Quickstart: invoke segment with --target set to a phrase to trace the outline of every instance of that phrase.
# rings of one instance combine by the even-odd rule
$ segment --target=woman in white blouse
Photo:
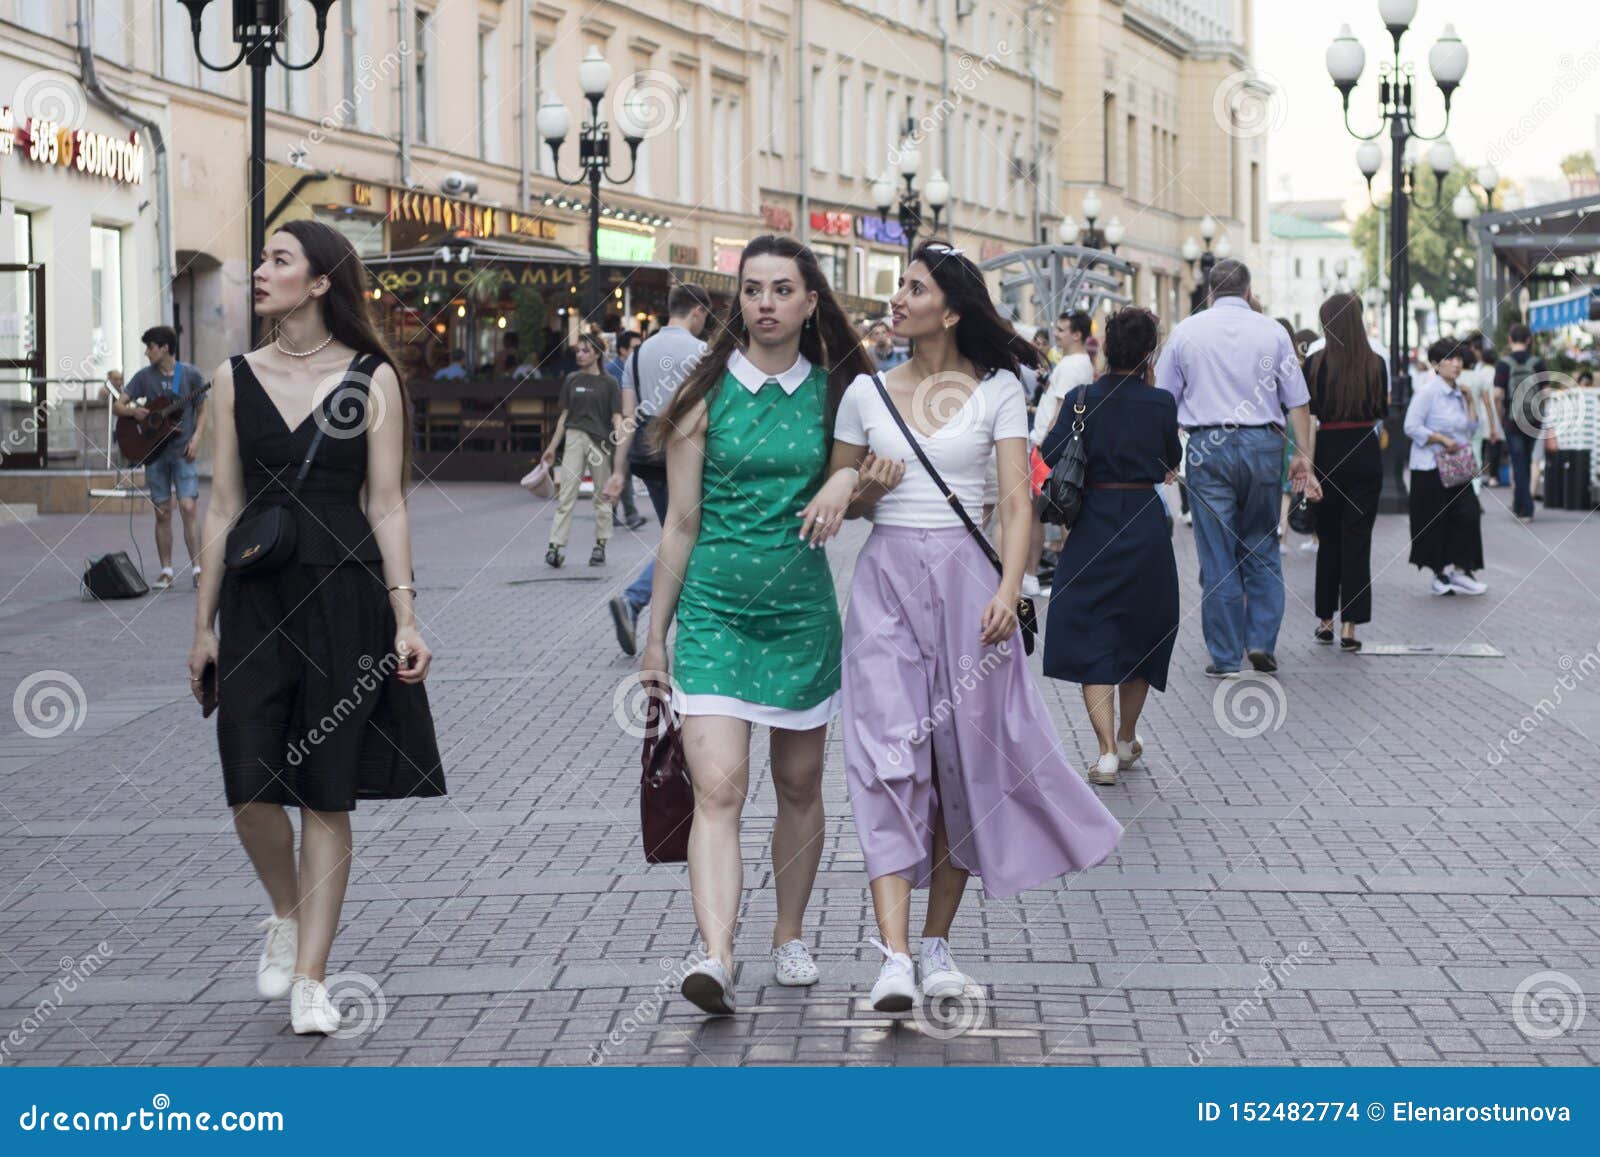
[[[1411,537],[1410,562],[1432,572],[1431,590],[1435,596],[1482,595],[1488,588],[1474,573],[1483,568],[1480,503],[1469,480],[1448,488],[1442,484],[1438,456],[1468,444],[1481,422],[1472,396],[1460,387],[1464,360],[1455,342],[1444,338],[1429,347],[1428,358],[1434,370],[1417,385],[1405,414],[1404,431],[1411,440],[1409,512]]]
[[[934,1000],[961,995],[967,980],[953,961],[948,938],[969,874],[980,874],[987,896],[1005,897],[1097,863],[1115,847],[1122,829],[1068,762],[1026,662],[1017,614],[1031,521],[1026,408],[1017,370],[1039,356],[996,312],[980,270],[959,251],[934,241],[918,248],[891,303],[896,336],[912,340],[913,357],[881,377],[860,375],[846,388],[836,420],[830,468],[843,477],[871,460],[905,467],[898,485],[875,487],[849,505],[850,515],[870,517],[875,527],[855,565],[844,632],[842,737],[854,819],[868,871],[884,962],[869,999],[877,1011],[907,1011],[913,1004],[917,980],[909,949],[909,907],[913,887],[930,887],[920,951],[922,994]],[[1003,542],[1000,574],[958,509],[980,519],[987,463],[997,454]],[[913,438],[946,486],[942,489],[918,457]]]

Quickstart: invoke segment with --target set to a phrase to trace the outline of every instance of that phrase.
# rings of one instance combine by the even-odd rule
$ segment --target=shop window
[[[91,225],[90,241],[91,350],[85,376],[99,376],[109,369],[121,367],[123,350],[122,237],[120,229]]]

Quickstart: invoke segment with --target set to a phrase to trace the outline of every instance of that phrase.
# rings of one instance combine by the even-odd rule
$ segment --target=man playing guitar
[[[174,577],[172,562],[172,498],[175,489],[195,587],[199,582],[201,541],[197,504],[199,489],[196,458],[209,411],[203,399],[183,409],[180,430],[157,454],[144,462],[145,475],[156,518],[155,539],[162,572],[152,587],[159,591],[171,587]],[[156,325],[141,335],[149,365],[136,372],[121,394],[112,400],[113,412],[119,417],[129,417],[143,421],[150,413],[144,404],[170,395],[179,399],[206,386],[202,374],[193,366],[176,360],[177,335],[171,327]]]

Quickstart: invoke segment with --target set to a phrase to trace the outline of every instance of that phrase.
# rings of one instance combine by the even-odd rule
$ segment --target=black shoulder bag
[[[294,513],[288,505],[272,504],[233,528],[227,537],[224,552],[225,571],[245,577],[263,576],[275,572],[294,559],[297,545],[297,525]],[[308,474],[325,432],[325,422],[312,419],[316,429],[305,456],[288,490],[290,497],[297,495]],[[346,371],[345,380],[364,362],[359,354]]]
[[[913,432],[894,404],[880,376],[875,371],[872,376],[880,397],[921,464],[998,573],[1004,574],[1002,561],[993,547],[933,466]],[[1019,596],[1016,608],[1016,614],[1026,654],[1033,654],[1038,627],[1036,611],[1032,599]]]
[[[1072,406],[1071,432],[1061,454],[1044,483],[1040,497],[1039,514],[1041,521],[1070,528],[1080,515],[1083,506],[1087,455],[1084,439],[1087,386],[1080,386]]]

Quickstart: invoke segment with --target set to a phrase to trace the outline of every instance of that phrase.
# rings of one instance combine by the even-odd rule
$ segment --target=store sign
[[[628,262],[654,261],[655,241],[654,235],[601,227],[596,234],[596,249],[599,257],[606,260]]]
[[[906,238],[897,220],[888,220],[875,216],[858,215],[855,219],[856,235],[868,241],[905,246]]]
[[[421,288],[476,288],[509,290],[519,287],[553,288],[582,287],[588,282],[588,265],[520,264],[515,266],[467,267],[448,268],[428,267],[385,268],[374,271],[381,285],[387,292]],[[608,286],[620,284],[628,277],[626,270],[602,270],[601,277]]]
[[[779,232],[792,232],[794,224],[793,214],[789,210],[777,205],[763,203],[761,207],[761,213],[764,224],[769,228]]]
[[[846,212],[830,211],[813,211],[810,215],[810,226],[812,231],[830,235],[849,236],[852,231],[852,214]]]
[[[390,220],[436,225],[450,232],[463,232],[475,237],[489,238],[497,232],[498,210],[464,201],[460,201],[440,195],[395,189],[389,190],[388,216]]]
[[[697,246],[682,244],[671,244],[669,248],[669,259],[672,264],[693,266],[699,264],[699,251]]]
[[[0,107],[0,154],[9,154],[20,145],[29,162],[66,168],[123,184],[134,185],[143,183],[145,150],[137,131],[124,140],[87,129],[72,129],[51,120],[30,117],[24,128],[17,126],[13,109]]]
[[[351,203],[356,206],[365,207],[372,207],[374,203],[374,189],[372,185],[362,182],[352,182]]]
[[[553,241],[557,239],[557,223],[541,217],[537,217],[515,212],[506,213],[504,231],[509,234],[544,241]]]

